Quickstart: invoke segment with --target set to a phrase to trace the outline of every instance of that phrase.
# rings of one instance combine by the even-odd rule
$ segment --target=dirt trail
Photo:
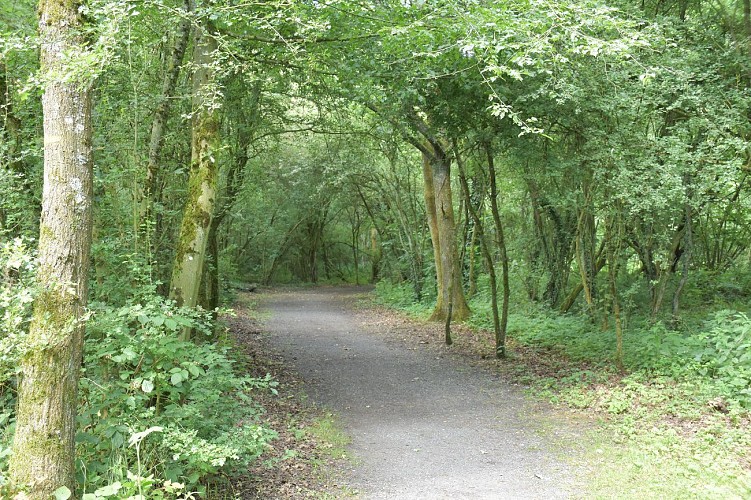
[[[353,438],[350,448],[355,463],[345,475],[350,486],[358,490],[363,498],[384,499],[538,499],[567,498],[572,475],[570,468],[556,458],[565,451],[552,443],[549,432],[539,432],[539,419],[535,418],[536,407],[513,387],[486,371],[468,366],[461,358],[433,349],[408,350],[400,341],[376,331],[352,307],[353,298],[362,293],[362,288],[318,288],[307,290],[281,291],[269,295],[263,305],[272,314],[266,325],[271,345],[299,374],[311,399],[333,410],[341,419],[345,432]]]

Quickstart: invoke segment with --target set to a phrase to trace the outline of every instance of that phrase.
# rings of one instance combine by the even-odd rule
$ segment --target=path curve
[[[487,371],[467,366],[460,358],[433,350],[411,350],[368,326],[352,307],[353,298],[362,293],[362,288],[348,287],[277,291],[265,297],[264,308],[271,313],[266,327],[271,345],[300,376],[311,400],[336,412],[352,442],[350,448],[355,463],[346,476],[350,486],[358,490],[363,499],[544,499],[567,498],[572,475],[570,468],[556,458],[566,451],[549,442],[549,434],[539,432],[534,406],[517,390]]]

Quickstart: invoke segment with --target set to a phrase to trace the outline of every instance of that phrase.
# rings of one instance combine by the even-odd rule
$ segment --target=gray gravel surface
[[[266,326],[272,346],[300,376],[311,400],[336,412],[352,441],[350,451],[354,460],[344,479],[365,499],[543,499],[568,498],[573,473],[560,457],[566,452],[550,430],[541,431],[541,406],[530,401],[516,388],[486,370],[469,366],[463,358],[437,349],[410,350],[398,339],[374,328],[353,307],[353,299],[364,291],[360,287],[277,291],[269,295],[264,305],[271,314]]]

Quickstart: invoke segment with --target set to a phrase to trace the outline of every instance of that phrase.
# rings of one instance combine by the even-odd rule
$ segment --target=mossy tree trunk
[[[202,274],[207,252],[210,228],[216,205],[216,197],[219,145],[219,115],[217,103],[212,100],[210,91],[215,85],[215,76],[212,65],[212,57],[217,48],[217,41],[206,28],[198,30],[195,38],[194,63],[196,68],[193,77],[193,116],[191,146],[191,160],[187,198],[177,244],[170,287],[170,296],[180,305],[191,307],[197,306]],[[180,336],[184,341],[190,337],[190,330],[185,330]]]
[[[430,216],[430,206],[427,207],[429,224],[435,226],[434,230],[431,226],[431,231],[436,259],[436,271],[438,292],[436,305],[430,320],[438,321],[445,320],[448,314],[452,314],[452,319],[461,321],[469,316],[470,312],[462,286],[461,273],[456,243],[456,233],[451,184],[451,159],[443,148],[434,144],[430,144],[425,147],[433,154],[424,154],[423,161],[427,162],[430,174],[432,185],[432,192],[434,196],[434,215]],[[428,199],[426,194],[426,204]]]
[[[39,247],[38,293],[29,332],[30,349],[21,359],[16,428],[10,465],[10,481],[17,486],[26,486],[28,498],[47,500],[60,486],[75,491],[74,474],[77,390],[81,366],[92,225],[91,204],[92,197],[91,90],[83,70],[79,79],[58,81],[55,76],[66,74],[69,55],[85,51],[78,2],[69,0],[42,0],[39,5],[39,16],[41,71],[51,76],[42,98],[44,125],[44,177]]]
[[[444,302],[444,295],[440,278],[442,275],[441,267],[440,238],[438,230],[437,216],[434,186],[430,158],[428,152],[422,152],[422,167],[424,186],[424,196],[426,211],[427,221],[430,232],[433,249],[437,288],[436,310],[442,309]]]

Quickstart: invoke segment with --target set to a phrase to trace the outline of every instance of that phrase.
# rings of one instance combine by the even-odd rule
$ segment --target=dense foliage
[[[455,315],[466,294],[473,326],[496,331],[487,351],[504,356],[506,333],[514,342],[548,348],[575,360],[639,377],[660,377],[701,386],[702,404],[719,399],[737,413],[751,409],[751,325],[747,316],[751,289],[751,228],[748,181],[751,98],[751,7],[748,0],[570,1],[274,1],[249,4],[219,0],[114,2],[107,0],[80,2],[87,50],[69,55],[64,74],[40,72],[34,5],[21,0],[0,13],[0,388],[2,437],[0,472],[3,476],[12,437],[19,360],[37,348],[26,339],[37,290],[35,276],[44,151],[40,95],[49,82],[85,80],[93,84],[94,218],[90,300],[80,392],[77,470],[80,489],[97,497],[146,495],[167,498],[205,490],[210,478],[256,458],[274,435],[259,425],[251,391],[272,389],[273,381],[248,379],[239,372],[216,319],[221,296],[235,283],[375,283],[384,301],[425,314],[444,297]],[[201,285],[196,308],[186,308],[175,288],[180,258],[201,262],[190,284]],[[199,163],[214,176],[197,177]]]

